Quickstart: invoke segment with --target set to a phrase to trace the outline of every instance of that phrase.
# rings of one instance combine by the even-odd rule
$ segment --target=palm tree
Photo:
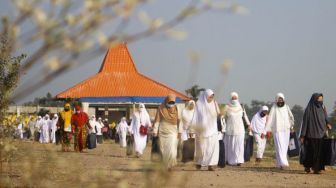
[[[203,88],[199,88],[199,86],[197,85],[193,85],[192,87],[186,90],[185,91],[188,96],[191,96],[194,101],[197,101],[198,97],[200,94],[200,92],[206,90]]]

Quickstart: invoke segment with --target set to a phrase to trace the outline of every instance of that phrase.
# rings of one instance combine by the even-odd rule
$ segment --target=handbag
[[[300,152],[300,150],[297,136],[295,132],[291,132],[293,133],[290,133],[290,139],[289,143],[288,152],[287,152],[289,157],[294,157],[299,156]]]
[[[140,126],[140,130],[139,130],[141,135],[145,136],[145,134],[146,136],[148,131],[147,127],[146,127],[142,125]]]
[[[108,127],[103,127],[102,129],[101,127],[101,132],[104,133],[108,132]]]
[[[143,136],[147,135],[148,129],[148,128],[143,125],[141,119],[140,112],[139,114],[140,122],[140,126],[139,131],[142,136]]]

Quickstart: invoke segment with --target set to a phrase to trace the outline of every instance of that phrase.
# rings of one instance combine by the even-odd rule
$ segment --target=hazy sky
[[[297,104],[305,107],[310,97],[313,92],[322,92],[325,96],[325,103],[330,111],[336,99],[336,86],[334,85],[336,65],[336,26],[335,22],[336,16],[336,1],[332,0],[317,1],[313,0],[285,0],[279,1],[260,0],[256,1],[234,1],[248,8],[249,14],[243,16],[217,12],[212,12],[197,16],[181,24],[176,28],[188,31],[188,37],[183,41],[178,41],[156,37],[148,38],[128,45],[139,72],[182,92],[193,84],[197,84],[202,87],[215,89],[217,100],[221,102],[228,102],[229,93],[236,90],[240,95],[240,101],[249,103],[253,99],[268,101],[273,101],[277,92],[283,92],[290,106]],[[89,77],[97,72],[101,64],[104,54],[99,58],[78,69],[66,74],[37,91],[29,95],[20,102],[28,101],[38,96],[43,96],[49,91],[54,95]],[[180,0],[156,1],[142,8],[150,14],[148,15],[162,17],[167,20],[189,1],[184,2]],[[188,55],[190,51],[196,51],[200,53],[201,59],[197,72],[193,73],[196,79],[191,83],[187,83],[191,64]],[[225,82],[220,71],[221,65],[227,57],[235,62]],[[137,23],[131,23],[129,30],[137,29],[142,26]],[[221,93],[216,91],[221,83]]]

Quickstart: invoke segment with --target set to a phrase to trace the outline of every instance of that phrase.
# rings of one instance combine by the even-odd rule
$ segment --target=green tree
[[[185,91],[187,95],[191,97],[194,101],[197,101],[198,97],[200,94],[200,92],[206,90],[203,88],[199,88],[199,86],[197,85],[193,85],[192,87],[186,90]]]
[[[294,105],[291,110],[292,110],[292,113],[294,117],[295,122],[294,126],[294,130],[298,133],[300,130],[302,120],[304,112],[304,110],[302,106],[298,105]]]
[[[50,92],[48,92],[45,97],[37,97],[32,101],[31,101],[24,103],[24,106],[35,106],[52,107],[62,107],[64,105],[64,101],[58,100],[54,98]],[[65,101],[68,102],[70,102],[72,104],[78,103],[80,101],[77,99],[69,99]]]
[[[10,101],[11,94],[14,88],[16,87],[19,77],[20,62],[25,58],[24,54],[17,56],[13,56],[12,53],[13,51],[12,40],[8,30],[3,31],[5,32],[0,33],[0,121],[1,123],[3,119],[6,111],[11,100]],[[3,20],[3,24],[6,24],[6,20]]]
[[[332,113],[331,113],[329,117],[329,121],[332,126],[332,131],[334,136],[336,136],[336,126],[335,128],[336,124],[336,101],[334,107],[334,108]]]
[[[273,103],[267,102],[256,100],[252,100],[251,102],[251,106],[247,105],[248,104],[243,104],[243,105],[245,109],[246,113],[251,120],[254,115],[255,114],[259,111],[261,107],[265,105],[269,107],[270,108],[272,104]]]

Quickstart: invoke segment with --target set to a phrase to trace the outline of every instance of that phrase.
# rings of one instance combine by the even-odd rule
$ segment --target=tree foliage
[[[17,56],[13,56],[12,41],[8,33],[9,32],[5,30],[4,32],[0,33],[0,114],[0,122],[2,122],[4,115],[4,114],[7,109],[9,104],[10,104],[10,100],[11,94],[14,88],[16,87],[19,77],[20,62],[25,58],[24,54]]]
[[[192,87],[186,90],[185,91],[187,95],[191,97],[194,101],[197,101],[199,94],[200,96],[201,91],[203,91],[206,89],[202,88],[201,88],[197,85],[193,85]]]

